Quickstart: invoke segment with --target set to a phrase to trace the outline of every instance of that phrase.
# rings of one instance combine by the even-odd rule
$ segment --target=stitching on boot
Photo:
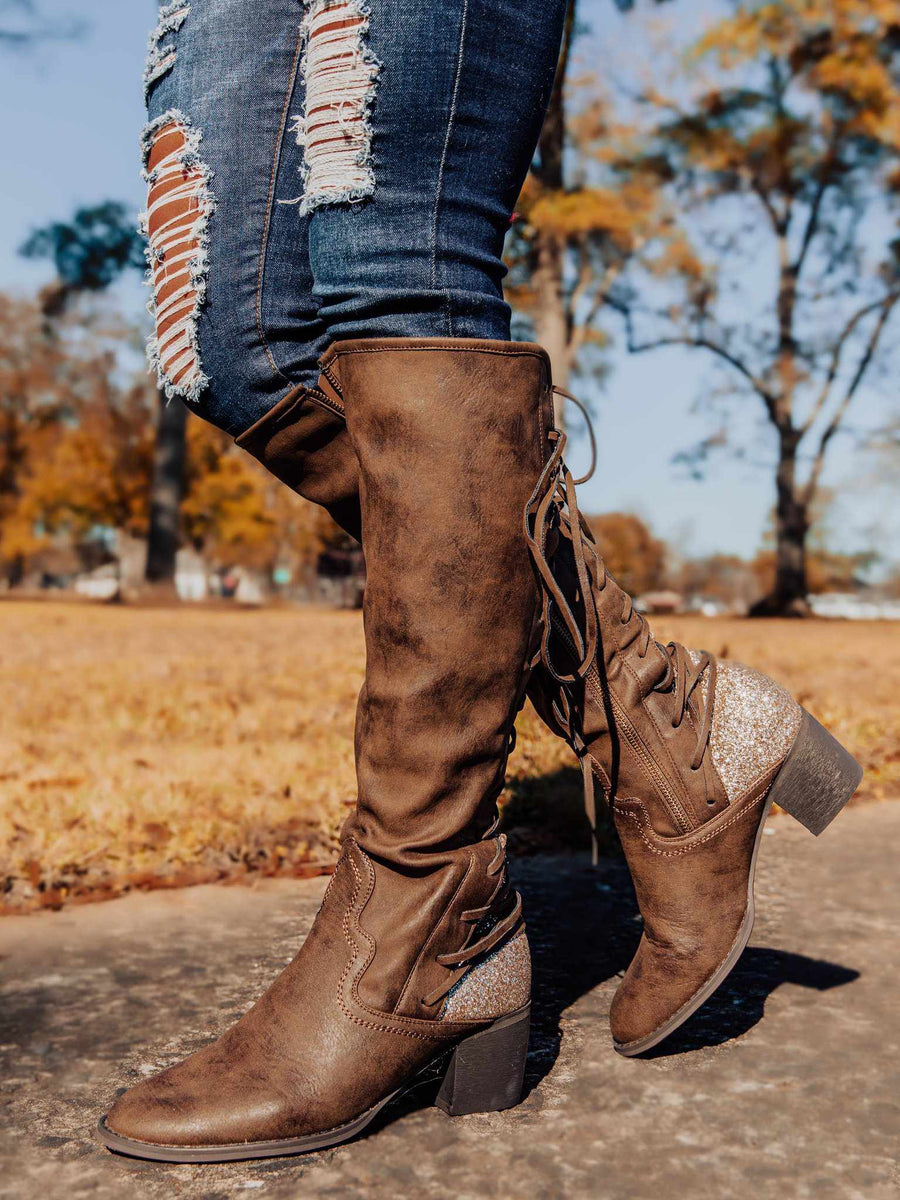
[[[765,799],[770,789],[771,784],[760,794],[749,798],[744,807],[716,829],[695,841],[691,845],[671,850],[665,850],[655,847],[647,837],[644,822],[650,823],[650,814],[641,800],[636,800],[629,802],[639,806],[640,812],[627,809],[617,803],[616,809],[622,816],[628,818],[637,824],[639,835],[644,843],[651,852],[661,857],[679,857],[692,852],[696,847],[712,840],[748,815],[759,802]]]
[[[202,135],[181,111],[172,108],[147,125],[142,135],[143,176],[148,186],[147,211],[141,217],[142,230],[147,237],[147,281],[153,292],[148,308],[155,319],[155,332],[147,344],[148,359],[166,396],[195,401],[210,381],[202,370],[197,332],[197,320],[205,299],[209,257],[208,223],[216,205],[210,186],[212,172],[199,156]]]
[[[341,349],[334,352],[334,359],[350,355],[361,354],[430,352],[436,350],[448,353],[474,353],[504,357],[531,357],[543,362],[543,356],[540,352],[531,350],[508,350],[484,348],[465,344],[453,345],[436,345],[432,344],[416,345],[401,344],[396,346],[363,346],[353,349]],[[324,370],[327,375],[328,371],[327,365]]]
[[[342,926],[345,938],[351,950],[351,957],[342,974],[338,986],[338,1004],[345,1016],[358,1025],[378,1031],[429,1041],[445,1041],[450,1034],[476,1029],[485,1022],[442,1022],[390,1015],[390,1020],[398,1025],[411,1025],[417,1028],[398,1028],[394,1025],[366,1021],[355,1014],[345,1002],[345,985],[359,951],[359,946],[350,930],[350,914],[354,909],[363,883],[351,851],[348,858],[356,881],[353,894],[343,917]],[[361,1000],[356,989],[356,983],[375,955],[375,943],[355,919],[355,929],[371,947],[371,951],[362,970],[358,972],[351,987],[351,996],[360,1009],[382,1019],[387,1015],[372,1009]],[[352,843],[364,858],[372,871],[368,858],[360,847]],[[426,1032],[427,1027],[435,1027],[435,1033]],[[370,882],[374,885],[374,871]]]
[[[354,891],[342,921],[342,926],[345,938],[351,951],[351,956],[340,978],[338,986],[338,1003],[345,1016],[357,1024],[380,1032],[393,1033],[414,1037],[423,1040],[433,1040],[439,1035],[430,1035],[403,1029],[395,1029],[390,1026],[364,1020],[354,1014],[344,1000],[346,980],[353,967],[359,948],[350,930],[350,914],[355,907],[362,884],[362,880],[351,853],[348,859],[355,878]],[[356,926],[371,947],[369,955],[362,969],[364,971],[374,957],[375,949],[374,943],[356,921]],[[350,989],[354,1000],[366,1011],[375,1013],[360,1001],[356,991],[356,979]]]
[[[160,8],[156,26],[149,36],[147,54],[143,76],[144,98],[146,102],[153,84],[172,69],[177,59],[177,52],[174,43],[164,40],[169,35],[178,32],[190,11],[190,5],[182,0],[171,0]]]
[[[458,883],[444,910],[425,943],[411,968],[394,1008],[394,1015],[400,1009],[408,993],[412,980],[417,969],[424,959],[437,933],[444,918],[459,896],[476,865],[476,856],[473,851],[469,856],[469,860],[466,869]]]
[[[370,114],[381,64],[364,41],[369,27],[369,8],[362,0],[310,0],[302,24],[305,46],[301,69],[305,83],[304,113],[294,117],[290,128],[305,153],[301,171],[305,190],[299,200],[301,216],[324,204],[360,201],[374,193],[375,183],[371,149],[372,133]]]

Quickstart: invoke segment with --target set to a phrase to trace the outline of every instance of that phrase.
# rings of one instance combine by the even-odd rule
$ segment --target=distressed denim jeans
[[[149,119],[143,138],[150,273],[157,322],[150,350],[168,395],[181,397],[200,415],[236,437],[272,408],[295,384],[315,382],[320,354],[335,339],[384,336],[510,338],[510,312],[502,293],[504,236],[537,141],[556,67],[567,0],[175,0],[162,5],[150,42],[145,79]]]

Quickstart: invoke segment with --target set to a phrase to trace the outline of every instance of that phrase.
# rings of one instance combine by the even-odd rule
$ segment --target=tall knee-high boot
[[[172,1161],[211,1161],[299,1152],[343,1141],[364,1127],[387,1101],[431,1071],[443,1077],[437,1103],[452,1113],[502,1109],[518,1102],[528,1038],[530,966],[520,901],[507,880],[503,837],[496,834],[496,806],[537,628],[538,597],[523,531],[523,512],[542,475],[552,445],[549,364],[537,347],[491,343],[428,344],[374,341],[337,344],[326,358],[326,368],[339,366],[355,397],[347,427],[359,468],[363,541],[368,567],[365,613],[367,664],[357,715],[358,806],[342,831],[342,854],[312,931],[297,956],[250,1011],[219,1040],[120,1097],[100,1126],[106,1145],[128,1154]]]

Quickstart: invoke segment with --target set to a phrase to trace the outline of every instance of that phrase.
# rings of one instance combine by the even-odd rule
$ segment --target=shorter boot
[[[609,1020],[616,1050],[628,1056],[651,1049],[684,1023],[726,978],[749,940],[754,920],[753,878],[766,816],[775,803],[818,835],[850,799],[862,776],[861,768],[833,737],[778,684],[755,670],[671,643],[667,647],[655,641],[649,627],[587,541],[590,590],[582,586],[578,559],[584,554],[585,536],[573,538],[571,524],[564,516],[557,528],[558,540],[545,610],[552,635],[528,691],[547,722],[571,743],[584,767],[589,815],[596,783],[608,799],[633,880],[645,928],[637,951],[614,997]],[[591,662],[583,653],[591,629],[599,649]]]

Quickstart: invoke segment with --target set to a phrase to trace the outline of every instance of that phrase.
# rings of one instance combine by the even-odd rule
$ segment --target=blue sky
[[[27,293],[48,279],[48,267],[23,261],[16,250],[32,227],[70,214],[77,205],[118,198],[138,209],[142,201],[136,146],[143,115],[140,81],[147,35],[155,17],[154,0],[45,0],[41,8],[47,17],[77,16],[87,22],[87,33],[77,42],[48,44],[30,52],[4,53],[0,65],[0,109],[4,114],[4,162],[0,192],[0,287]],[[694,411],[694,403],[710,374],[703,356],[673,349],[634,358],[613,342],[608,380],[593,396],[601,457],[596,477],[582,489],[582,507],[589,511],[624,509],[638,512],[682,554],[722,551],[752,555],[759,545],[774,501],[771,471],[722,459],[703,482],[688,479],[672,462],[672,456],[712,431],[709,416]],[[845,438],[838,441],[824,482],[845,496],[828,518],[835,547],[851,550],[876,538],[900,561],[900,523],[891,518],[891,497],[865,486],[870,465]],[[620,15],[609,0],[590,0],[585,14],[594,26],[588,53],[612,65],[642,53],[633,18]],[[661,19],[682,37],[685,29],[700,22],[714,0],[678,0]],[[146,297],[136,280],[120,287],[115,297],[127,313],[138,315]],[[872,416],[878,416],[886,401],[862,398]],[[754,437],[754,414],[749,409],[741,428]]]

